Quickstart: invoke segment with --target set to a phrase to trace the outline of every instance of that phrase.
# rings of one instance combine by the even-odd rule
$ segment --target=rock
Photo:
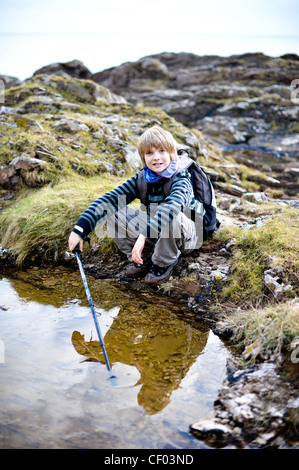
[[[215,281],[224,281],[228,279],[229,266],[224,266],[216,269],[211,272],[211,279]]]
[[[218,202],[218,208],[222,209],[226,211],[228,211],[233,201],[234,203],[235,201],[235,199],[231,198],[225,198]]]
[[[57,89],[70,94],[75,97],[76,97],[77,101],[81,102],[85,102],[96,103],[97,99],[100,94],[100,87],[99,87],[91,82],[82,82],[81,80],[51,79],[52,83],[55,83]]]
[[[268,198],[266,196],[263,192],[256,192],[254,193],[246,193],[242,195],[242,200],[244,197],[244,199],[255,202],[262,202],[266,203],[268,202]]]
[[[93,82],[89,81],[72,78],[72,79],[67,78],[55,77],[45,77],[48,79],[45,81],[54,86],[59,90],[68,93],[78,101],[81,102],[85,102],[95,104],[98,102],[105,101],[112,104],[125,104],[127,103],[126,99]],[[68,102],[68,107],[70,104]]]
[[[212,142],[221,147],[224,153],[247,162],[252,167],[268,165],[267,176],[262,178],[249,174],[247,179],[259,186],[258,191],[263,192],[268,188],[278,188],[285,197],[297,197],[299,185],[294,179],[283,183],[269,164],[276,158],[284,165],[299,158],[298,143],[299,134],[296,130],[299,108],[290,103],[290,85],[298,69],[298,60],[290,54],[287,59],[270,57],[260,53],[235,55],[228,57],[206,56],[184,53],[163,53],[144,58],[102,71],[93,75],[92,79],[126,98],[129,103],[151,106],[160,108],[188,127],[197,129]],[[238,197],[247,192],[236,178],[236,185],[221,180],[215,174],[216,190]],[[195,151],[196,156],[209,157],[209,151],[204,147]],[[278,197],[277,191],[274,197]]]
[[[114,67],[104,71],[93,74],[92,79],[96,82],[101,84],[111,90],[115,93],[123,95],[123,91],[129,86],[134,86],[133,81],[140,80],[147,78],[154,79],[168,77],[168,70],[167,66],[156,58],[150,57],[145,57],[134,63],[132,62],[128,62],[123,64],[118,67]]]
[[[137,62],[137,68],[138,66],[141,74],[142,75],[148,76],[153,79],[168,76],[168,69],[166,65],[157,59],[150,57],[146,57]]]
[[[275,365],[271,363],[256,364],[252,367],[247,367],[241,370],[236,370],[232,358],[228,363],[228,371],[231,371],[223,383],[214,406],[213,418],[204,418],[190,427],[195,436],[208,442],[212,439],[214,444],[227,445],[236,442],[239,446],[253,448],[266,446],[277,437],[279,433],[286,425],[287,420],[296,420],[293,410],[298,409],[298,399],[293,397],[289,384],[276,372]]]
[[[276,297],[281,296],[286,293],[292,289],[292,285],[285,285],[283,282],[283,267],[279,263],[277,257],[274,255],[268,255],[267,260],[268,269],[264,271],[264,281],[268,288],[274,295]]]
[[[8,167],[0,167],[0,184],[3,188],[8,189],[15,189],[22,180],[26,185],[31,187],[40,186],[41,181],[38,175],[39,172],[47,168],[47,163],[42,160],[25,156],[16,157],[10,162]]]
[[[34,72],[33,76],[43,74],[54,75],[58,75],[68,77],[68,76],[83,79],[89,79],[92,75],[88,68],[79,60],[74,60],[64,63],[56,63],[50,64],[41,68]]]
[[[128,144],[127,143],[124,147],[126,161],[131,169],[136,172],[141,170],[142,169],[142,165],[138,151],[135,148]]]
[[[299,168],[291,168],[287,171],[289,171],[292,177],[297,178],[299,177]]]
[[[251,181],[256,182],[261,185],[259,186],[262,187],[269,187],[280,188],[281,186],[281,182],[278,180],[274,178],[266,176],[264,177],[257,175],[248,175],[248,180]]]
[[[21,82],[20,81],[18,78],[10,76],[0,74],[0,79],[4,84],[4,88],[6,89],[20,85]]]
[[[217,115],[213,117],[208,116],[198,120],[196,126],[203,134],[211,136],[219,145],[226,147],[227,144],[230,144],[232,148],[238,144],[246,143],[257,134],[264,133],[270,129],[270,124],[260,117],[256,118],[243,116],[244,117],[230,117],[228,120],[227,116]],[[224,112],[223,108],[222,112]]]
[[[84,131],[88,132],[89,131],[89,127],[85,124],[80,121],[74,119],[66,118],[62,118],[57,122],[53,124],[52,125],[53,128],[62,131],[67,132],[72,134],[77,132]]]
[[[95,163],[97,163],[100,172],[107,172],[113,174],[114,172],[114,170],[113,165],[108,162],[103,161],[99,160]]]
[[[11,114],[13,112],[13,108],[5,106],[0,106],[0,115],[3,114]],[[0,99],[1,97],[1,89],[0,91]],[[7,123],[1,123],[4,124],[9,124]],[[0,103],[1,105],[1,100]]]
[[[15,170],[19,170],[30,171],[36,169],[43,169],[46,165],[46,163],[42,160],[25,156],[20,156],[15,158],[10,162],[10,166],[15,168]]]
[[[285,285],[282,281],[281,283],[281,278],[277,276],[273,277],[269,272],[265,272],[264,275],[264,281],[269,290],[272,292],[275,297],[281,296],[282,295],[286,293],[292,289],[292,285]]]
[[[233,184],[229,184],[220,182],[215,182],[214,184],[214,188],[217,189],[226,194],[229,194],[237,197],[241,197],[242,195],[246,193],[246,190],[237,185]]]
[[[14,116],[14,119],[17,125],[26,128],[35,128],[35,127],[43,131],[43,129],[41,125],[36,121],[32,119],[27,118],[23,116]]]
[[[58,158],[53,154],[45,147],[39,144],[35,146],[35,157],[39,158],[37,159],[45,160],[50,162],[54,162],[54,163],[58,162]]]
[[[130,144],[120,139],[111,137],[107,137],[107,140],[109,143],[117,153],[119,153],[123,155],[131,170],[136,172],[142,168],[142,164],[137,150],[136,147],[131,146]]]
[[[264,433],[256,438],[255,440],[251,442],[251,448],[253,447],[257,447],[257,448],[266,446],[272,440],[276,437],[276,433],[275,431],[271,431],[273,432]]]
[[[136,147],[138,138],[145,128],[153,124],[153,115],[146,110],[133,107],[122,97],[114,94],[109,90],[94,82],[69,76],[45,75],[33,75],[35,76],[10,91],[9,98],[11,105],[10,112],[5,108],[0,116],[0,131],[11,132],[9,153],[14,147],[14,156],[23,153],[52,164],[49,168],[48,177],[54,179],[55,169],[69,166],[82,174],[95,174],[101,171],[106,171],[121,176],[127,170],[138,171],[142,166]],[[203,156],[207,159],[219,151],[199,134],[170,119],[176,140],[194,156]],[[29,184],[29,170],[27,176],[18,172],[11,174],[12,170],[4,166],[1,170],[1,184],[7,189],[16,187],[25,181]],[[164,74],[168,71],[156,61],[148,60],[142,62],[142,73],[160,73]],[[155,115],[155,122],[162,122],[167,116],[158,111]],[[29,130],[25,140],[21,138],[23,128]],[[35,117],[38,113],[40,120],[32,119],[31,114]],[[70,162],[69,158],[74,150],[74,156]],[[217,180],[217,172],[212,176]],[[30,179],[34,176],[30,170]],[[8,158],[4,157],[5,165]],[[14,135],[12,129],[17,129]],[[36,136],[42,132],[42,137]],[[46,177],[45,172],[41,176]]]
[[[273,267],[277,262],[277,257],[274,255],[268,255],[267,258],[267,266],[269,267]]]
[[[204,439],[208,439],[212,437],[217,440],[222,439],[226,439],[232,436],[232,431],[230,427],[224,424],[218,423],[213,420],[209,419],[204,419],[196,423],[191,424],[190,428],[192,432],[196,434],[198,438]]]
[[[281,275],[283,274],[283,267],[281,265],[277,264],[278,265],[272,265],[270,269],[265,271],[264,270],[264,274]]]
[[[257,343],[255,342],[251,344],[247,346],[246,346],[242,354],[242,355],[246,361],[248,359],[251,357],[256,358],[261,352],[261,346]]]
[[[0,166],[0,186],[1,186],[5,189],[10,189],[14,187],[18,184],[19,178],[19,176],[17,176],[15,168],[11,166],[12,167],[6,167]]]
[[[226,244],[225,248],[226,250],[230,250],[234,245],[235,247],[236,241],[236,239],[234,238],[232,239]]]
[[[238,423],[244,423],[244,421],[247,421],[252,420],[256,417],[252,411],[250,406],[246,404],[238,406],[236,406],[232,413],[232,419]]]
[[[11,262],[14,258],[14,257],[10,251],[6,249],[1,246],[0,247],[0,257],[1,263],[6,261]]]

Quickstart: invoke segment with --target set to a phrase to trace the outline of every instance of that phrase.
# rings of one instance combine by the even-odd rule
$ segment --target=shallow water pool
[[[194,437],[189,431],[189,426],[213,411],[213,404],[225,375],[226,360],[229,353],[220,339],[195,319],[179,304],[167,299],[145,293],[137,293],[110,280],[98,280],[88,276],[88,281],[108,355],[116,380],[109,377],[79,272],[63,267],[53,269],[7,270],[0,273],[0,448],[49,448],[156,449],[189,449],[206,448],[205,444]]]

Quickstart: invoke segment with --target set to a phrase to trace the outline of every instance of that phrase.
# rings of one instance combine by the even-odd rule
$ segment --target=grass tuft
[[[229,328],[232,333],[232,340],[242,347],[253,345],[259,347],[259,356],[279,362],[284,358],[288,351],[291,355],[292,342],[299,337],[299,304],[298,299],[292,299],[262,308],[252,308],[247,310],[235,309],[233,313],[225,316],[225,326]]]
[[[85,178],[78,175],[56,185],[49,185],[37,190],[22,190],[11,206],[0,214],[0,224],[1,228],[0,239],[1,245],[12,252],[16,257],[17,264],[21,265],[26,260],[42,256],[46,259],[58,260],[66,252],[69,234],[82,212],[98,197],[113,188],[120,181],[108,174],[103,174],[97,177]]]

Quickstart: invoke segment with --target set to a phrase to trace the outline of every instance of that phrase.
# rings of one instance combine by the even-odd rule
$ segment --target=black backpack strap
[[[146,203],[148,187],[148,183],[145,181],[144,176],[144,170],[141,170],[138,174],[137,180],[137,184],[139,195],[139,197],[143,205],[144,204],[145,206]]]

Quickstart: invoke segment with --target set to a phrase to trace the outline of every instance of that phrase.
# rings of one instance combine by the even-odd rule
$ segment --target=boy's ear
[[[174,150],[174,151],[171,155],[171,159],[177,161],[178,159],[178,154],[176,150]]]

